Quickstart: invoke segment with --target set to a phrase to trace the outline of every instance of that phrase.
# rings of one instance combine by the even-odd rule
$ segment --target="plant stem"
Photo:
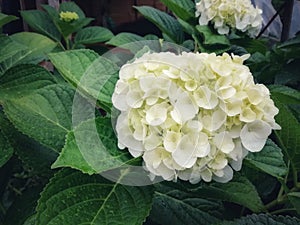
[[[62,43],[60,42],[58,42],[61,47],[64,51],[66,50]]]
[[[68,37],[65,39],[66,45],[66,49],[69,50],[70,48],[70,43]]]
[[[298,175],[297,171],[292,164],[292,173],[293,177],[294,187],[297,187],[298,183]]]
[[[0,210],[1,210],[3,215],[7,214],[6,213],[6,211],[4,207],[2,202],[0,202]]]
[[[274,215],[275,214],[279,214],[284,212],[295,211],[297,210],[294,208],[285,208],[283,209],[276,210],[270,213],[270,214]]]
[[[286,194],[284,195],[279,198],[277,198],[274,200],[265,205],[265,208],[268,210],[272,208],[277,205],[285,203],[287,199],[287,195]]]

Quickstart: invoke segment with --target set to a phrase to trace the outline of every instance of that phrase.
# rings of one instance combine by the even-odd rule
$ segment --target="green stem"
[[[60,42],[58,42],[61,48],[65,51],[66,50],[62,43]]]
[[[283,195],[282,197],[276,199],[265,205],[265,208],[268,210],[274,207],[275,206],[279,205],[280,204],[284,204],[287,200],[287,195]]]
[[[192,36],[194,40],[194,53],[198,52],[199,43],[198,42],[197,38],[194,33]]]
[[[2,202],[0,202],[0,210],[1,210],[3,215],[7,214],[6,213],[6,211],[4,207]]]
[[[293,179],[294,187],[297,187],[298,183],[298,175],[297,171],[293,165],[292,166],[292,171]]]
[[[286,208],[282,209],[276,210],[270,213],[270,214],[274,215],[275,214],[285,213],[284,212],[296,211],[296,209],[294,208]]]
[[[65,39],[66,45],[66,49],[69,50],[70,48],[70,43],[68,38]]]

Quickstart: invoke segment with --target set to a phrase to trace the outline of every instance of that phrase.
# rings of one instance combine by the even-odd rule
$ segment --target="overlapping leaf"
[[[119,68],[111,61],[105,58],[100,56],[93,51],[84,49],[86,50],[76,50],[64,52],[50,54],[49,57],[51,61],[64,77],[68,81],[73,85],[78,88],[78,90],[89,96],[93,97],[95,99],[99,100],[105,110],[110,111],[111,103],[111,98],[114,88],[116,82],[118,78],[118,72]]]
[[[266,173],[278,178],[283,178],[287,172],[287,168],[283,159],[283,155],[280,148],[273,142],[269,139],[264,147],[260,152],[256,153],[249,153],[245,159],[245,163]]]
[[[39,201],[37,209],[37,224],[42,225],[49,225],[62,224],[66,225],[81,224],[124,225],[137,225],[142,223],[148,215],[151,208],[153,190],[150,186],[142,187],[124,186],[118,183],[113,183],[105,179],[99,175],[88,176],[76,171],[68,170],[62,170],[51,180],[43,192]]]
[[[53,168],[62,167],[69,167],[81,170],[82,172],[90,174],[99,173],[107,170],[116,168],[121,166],[128,162],[132,161],[132,158],[128,152],[118,149],[117,142],[110,118],[102,118],[100,117],[95,120],[93,119],[82,123],[73,130],[68,133],[65,145],[57,160],[52,166]]]
[[[168,223],[176,225],[186,224],[193,225],[199,225],[214,224],[219,222],[218,216],[219,218],[222,214],[223,210],[224,210],[223,205],[220,201],[212,200],[208,200],[200,197],[195,193],[188,192],[165,185],[157,184],[155,190],[154,201],[151,213],[150,218],[160,224],[168,224]]]

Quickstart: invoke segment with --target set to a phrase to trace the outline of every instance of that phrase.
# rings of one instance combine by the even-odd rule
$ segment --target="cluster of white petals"
[[[254,37],[258,34],[261,29],[263,20],[262,17],[262,10],[253,6],[250,0],[200,0],[200,2],[196,3],[196,16],[200,16],[199,21],[199,25],[207,25],[211,21],[215,28],[219,34],[228,34],[230,29],[231,28],[239,30],[243,32],[247,32],[250,37]]]
[[[272,129],[281,129],[274,119],[278,111],[270,97],[269,90],[263,85],[254,83],[252,74],[243,62],[248,56],[229,55],[225,53],[221,56],[204,53],[184,53],[177,55],[170,53],[148,53],[131,63],[125,64],[120,71],[118,80],[112,98],[113,105],[120,111],[116,125],[116,130],[118,137],[118,144],[121,149],[127,148],[133,157],[142,156],[145,168],[154,176],[161,176],[165,180],[174,180],[178,178],[196,183],[202,180],[209,182],[213,180],[220,182],[226,182],[233,178],[233,169],[237,171],[241,169],[243,159],[248,153],[261,151]]]

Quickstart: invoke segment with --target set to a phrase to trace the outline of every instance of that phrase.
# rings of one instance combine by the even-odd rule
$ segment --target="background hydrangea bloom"
[[[274,119],[278,111],[270,97],[269,91],[263,84],[255,84],[249,68],[242,63],[248,56],[231,56],[225,53],[221,56],[204,53],[184,53],[177,55],[170,53],[148,53],[133,62],[123,66],[120,71],[120,78],[116,85],[112,100],[115,107],[121,111],[117,120],[116,129],[120,149],[127,147],[133,157],[143,157],[145,167],[153,176],[161,176],[166,180],[173,180],[178,178],[196,183],[201,180],[208,181],[215,180],[219,182],[227,182],[233,177],[233,170],[241,170],[242,161],[248,152],[256,152],[261,151],[272,129],[281,129]]]
[[[255,9],[250,0],[202,0],[196,4],[196,16],[200,16],[199,19],[199,25],[207,25],[211,21],[214,26],[217,30],[219,34],[228,34],[230,29],[231,28],[239,30],[243,32],[247,32],[250,37],[254,37],[258,34],[261,29],[262,25],[262,10],[256,8]]]
[[[64,12],[63,11],[59,13],[60,17],[60,18],[62,21],[69,22],[79,19],[79,17],[77,13],[76,12],[72,12],[68,11]]]

